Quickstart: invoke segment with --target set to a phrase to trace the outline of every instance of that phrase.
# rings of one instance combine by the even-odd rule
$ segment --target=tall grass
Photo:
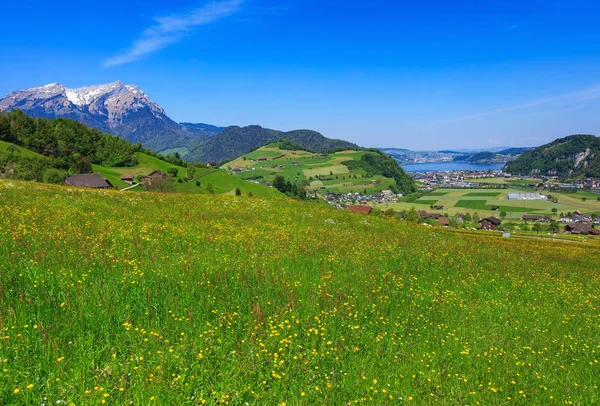
[[[600,299],[599,248],[595,245],[506,240],[456,234],[290,200],[272,201],[248,197],[102,192],[0,180],[0,404],[239,404],[482,404],[599,404]]]

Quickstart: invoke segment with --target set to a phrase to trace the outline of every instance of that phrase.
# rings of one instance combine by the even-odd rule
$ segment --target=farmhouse
[[[450,219],[446,217],[441,217],[439,218],[438,219],[438,223],[443,226],[447,226],[446,227],[450,225]]]
[[[599,235],[595,233],[600,230],[593,229],[593,225],[589,223],[585,222],[578,222],[574,223],[565,225],[565,231],[572,233],[570,234],[586,235],[590,234]]]
[[[130,184],[133,183],[134,179],[134,175],[129,174],[125,174],[120,177],[121,180],[126,182]]]
[[[71,175],[65,180],[65,184],[70,186],[83,187],[95,188],[106,189],[110,187],[109,183],[99,174],[95,173],[90,174],[77,174]]]
[[[483,219],[479,221],[480,224],[480,228],[484,230],[496,230],[498,226],[500,226],[501,222],[500,220],[492,216]]]
[[[348,206],[348,210],[349,210],[353,212],[364,214],[369,214],[372,212],[373,208],[369,206]]]
[[[430,219],[438,220],[441,216],[439,213],[429,213],[423,210],[420,210],[418,213],[423,220]]]
[[[524,221],[548,222],[548,218],[544,216],[540,215],[523,214],[522,219]]]
[[[166,175],[163,171],[159,170],[157,170],[150,173],[150,174],[143,178],[142,182],[143,184],[148,186],[152,185],[152,182],[159,180],[166,179]]]

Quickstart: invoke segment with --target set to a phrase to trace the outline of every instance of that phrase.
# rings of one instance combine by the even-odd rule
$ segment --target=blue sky
[[[600,2],[591,0],[417,1],[228,0],[220,1],[109,1],[99,2],[11,2],[2,6],[3,33],[0,37],[0,94],[53,82],[72,87],[115,81],[137,84],[176,121],[203,122],[218,125],[259,125],[284,130],[311,128],[329,137],[345,139],[366,146],[426,149],[537,145],[572,133],[600,133]]]

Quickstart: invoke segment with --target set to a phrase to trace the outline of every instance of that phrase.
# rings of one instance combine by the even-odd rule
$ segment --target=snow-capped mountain
[[[162,108],[154,102],[140,89],[134,85],[125,85],[119,81],[112,83],[75,88],[69,88],[57,83],[50,84],[25,90],[20,90],[10,93],[0,100],[0,111],[19,109],[32,116],[50,118],[71,118],[93,127],[118,135],[132,142],[142,142],[144,146],[158,151],[178,146],[180,140],[214,135],[220,131],[217,127],[207,126],[197,128],[179,124],[170,119]]]

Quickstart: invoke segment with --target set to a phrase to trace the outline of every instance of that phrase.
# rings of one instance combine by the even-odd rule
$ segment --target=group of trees
[[[282,175],[277,175],[273,180],[273,186],[282,193],[286,194],[289,196],[303,200],[306,199],[307,195],[306,191],[303,186],[299,185],[296,183],[292,183],[288,180],[286,180]]]
[[[81,157],[85,157],[92,163],[107,166],[132,166],[138,163],[134,153],[142,150],[141,144],[133,144],[121,138],[88,127],[73,120],[60,118],[56,119],[33,118],[18,110],[0,114],[0,140],[24,147],[45,156],[56,159],[62,167],[70,165]]]

